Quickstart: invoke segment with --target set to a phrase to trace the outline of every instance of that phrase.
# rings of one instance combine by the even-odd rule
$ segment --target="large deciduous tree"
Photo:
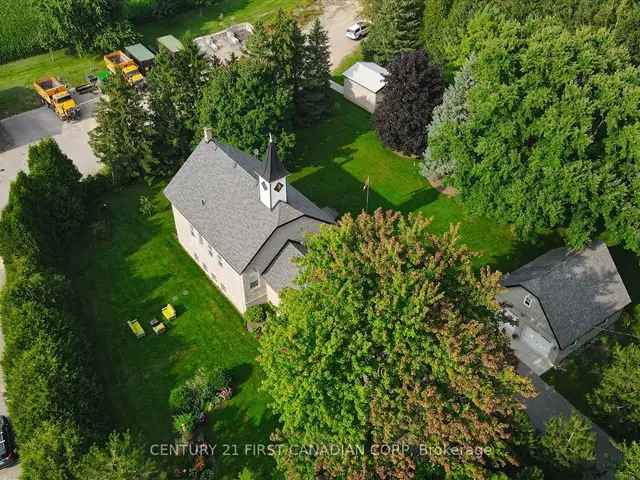
[[[636,194],[640,186],[640,109],[640,70],[630,64],[628,52],[618,44],[607,30],[582,29],[574,33],[548,19],[520,22],[505,19],[496,11],[488,11],[474,18],[462,50],[465,55],[475,52],[476,58],[472,71],[474,84],[468,93],[470,115],[465,121],[449,123],[428,136],[432,156],[439,162],[439,155],[456,159],[452,182],[461,191],[463,200],[471,211],[488,215],[500,221],[513,223],[523,236],[542,229],[559,228],[570,246],[577,249],[584,246],[605,228],[612,239],[635,251],[640,251],[640,198]]]
[[[396,57],[390,64],[388,68],[389,72],[383,98],[374,114],[374,122],[377,132],[385,146],[409,155],[417,156],[423,154],[426,142],[425,133],[426,127],[431,120],[434,107],[441,103],[444,86],[441,69],[432,63],[425,52],[421,50],[415,52],[403,53]]]
[[[139,177],[155,163],[152,152],[150,137],[149,118],[148,111],[143,107],[142,94],[136,89],[128,85],[121,75],[113,75],[109,80],[106,90],[107,96],[102,98],[98,105],[96,117],[97,127],[90,132],[90,144],[95,154],[108,169],[114,184],[126,183],[131,180]]]
[[[285,161],[290,158],[295,142],[295,135],[293,131],[294,107],[290,86],[283,83],[273,66],[251,60],[235,62],[228,66],[217,70],[213,73],[211,82],[205,88],[199,107],[200,122],[202,127],[211,127],[216,137],[249,153],[266,151],[270,132],[277,136],[279,153]]]
[[[367,11],[372,23],[369,34],[363,45],[365,56],[383,65],[387,65],[399,53],[415,51],[421,47],[422,22],[424,13],[424,0],[381,0],[367,3]]]
[[[199,121],[197,113],[197,106],[205,86],[209,79],[212,66],[207,59],[202,56],[193,42],[187,41],[184,49],[174,54],[162,47],[156,57],[154,67],[147,78],[151,125],[150,137],[152,143],[153,159],[145,165],[145,174],[154,177],[164,177],[174,174],[191,152],[194,140],[197,136]]]
[[[590,402],[596,411],[603,415],[619,429],[637,435],[640,431],[640,345],[630,344],[626,346],[615,348],[611,362],[603,371],[601,382],[589,397]]]
[[[640,472],[640,443],[632,442],[631,444],[624,447],[623,450],[624,457],[622,461],[618,466],[616,473],[615,480],[638,480],[638,472]]]
[[[277,460],[290,479],[335,478],[415,478],[416,467],[431,464],[447,473],[486,478],[494,467],[515,462],[511,443],[516,414],[522,407],[516,397],[529,395],[530,383],[515,372],[516,360],[498,326],[495,295],[499,287],[499,275],[483,268],[478,274],[472,266],[473,253],[458,243],[457,228],[440,237],[428,232],[430,221],[421,216],[378,211],[373,215],[363,213],[355,219],[347,215],[335,227],[327,228],[307,240],[307,253],[299,262],[298,288],[283,292],[278,314],[267,323],[261,342],[260,362],[266,374],[264,385],[273,398],[273,407],[283,424],[279,434],[286,446],[315,445],[316,451],[283,450]],[[446,446],[457,448],[457,455],[437,454]],[[380,450],[393,445],[402,446],[389,455]],[[486,447],[484,456],[475,447]]]

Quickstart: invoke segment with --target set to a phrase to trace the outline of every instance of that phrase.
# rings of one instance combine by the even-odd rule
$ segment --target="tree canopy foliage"
[[[620,430],[636,435],[640,432],[640,346],[636,344],[630,344],[623,347],[616,347],[613,353],[613,357],[609,365],[603,371],[601,381],[589,399],[595,410],[604,416]]]
[[[467,95],[469,116],[464,122],[452,122],[430,133],[428,140],[433,160],[439,161],[439,155],[456,158],[452,182],[462,193],[462,198],[471,211],[490,215],[499,221],[513,223],[523,235],[546,228],[560,228],[572,248],[582,248],[603,228],[608,231],[612,239],[635,251],[640,251],[640,201],[635,193],[640,188],[638,135],[640,131],[640,71],[629,63],[629,54],[606,30],[582,29],[574,33],[548,19],[532,20],[522,23],[508,19],[496,12],[485,12],[473,20],[461,49],[464,56],[477,55],[472,68],[473,84]]]
[[[162,47],[156,57],[154,67],[147,78],[151,126],[150,133],[153,155],[153,159],[144,166],[145,175],[153,177],[166,177],[174,174],[191,153],[194,141],[198,138],[199,124],[197,113],[197,105],[202,95],[203,90],[209,79],[213,66],[200,53],[197,46],[189,40],[184,49],[174,54]]]
[[[380,478],[413,478],[418,465],[430,463],[447,472],[486,478],[492,468],[515,462],[511,443],[515,416],[521,407],[515,396],[528,396],[530,383],[515,372],[516,361],[497,325],[495,297],[500,276],[484,268],[477,274],[471,263],[474,254],[458,242],[457,228],[440,237],[428,232],[430,221],[415,213],[408,216],[379,210],[373,215],[363,213],[354,219],[347,215],[333,228],[326,228],[306,241],[307,253],[300,261],[299,288],[283,292],[277,316],[267,322],[261,342],[260,362],[266,374],[264,386],[273,397],[273,407],[282,422],[281,438],[290,444],[335,445],[345,447],[340,456],[318,450],[314,456],[281,455],[277,460],[289,478],[315,478],[316,473],[330,478],[367,478],[374,473]],[[376,445],[405,445],[409,448],[393,455],[375,455]],[[437,455],[437,448],[446,445],[459,447],[460,455]],[[490,447],[484,456],[471,454],[476,446]],[[362,453],[348,451],[348,446],[362,446]],[[417,454],[419,445],[430,446],[421,456]]]
[[[141,92],[127,84],[122,75],[114,75],[109,79],[106,89],[107,96],[100,99],[97,110],[96,117],[97,127],[89,133],[89,142],[95,154],[108,169],[114,184],[126,183],[131,180],[139,177],[156,165],[153,156],[150,131],[147,111],[143,108]]]
[[[574,412],[571,416],[566,417],[562,416],[550,418],[545,427],[545,431],[540,440],[541,456],[551,472],[562,473],[570,478],[579,478],[584,474],[592,469],[595,461],[596,435],[591,428],[590,422],[579,414]]]
[[[439,66],[433,64],[423,50],[414,52],[402,53],[393,60],[388,67],[389,73],[382,100],[374,112],[374,123],[378,134],[385,146],[409,155],[419,156],[424,152],[426,143],[425,130],[431,119],[434,107],[441,103],[444,86],[442,72]]]
[[[395,56],[401,53],[414,51],[422,47],[421,34],[425,0],[374,0],[366,3],[365,9],[371,21],[370,31],[363,45],[364,56],[382,65],[388,65]]]
[[[49,138],[29,147],[28,160],[29,174],[20,171],[11,186],[8,203],[2,213],[0,224],[0,253],[7,260],[15,256],[31,256],[46,264],[55,263],[64,247],[72,240],[79,230],[86,214],[83,203],[83,198],[79,172],[73,163],[60,149],[56,142]]]
[[[466,34],[467,25],[474,16],[487,8],[495,8],[510,18],[523,21],[532,16],[541,17],[554,17],[571,31],[576,31],[585,26],[605,27],[611,29],[616,40],[629,50],[635,63],[640,63],[640,3],[634,0],[533,0],[529,1],[513,0],[429,0],[426,4],[424,20],[424,40],[426,49],[441,63],[453,63],[460,67],[465,59],[459,55],[458,46]]]
[[[285,161],[290,158],[295,142],[295,135],[293,131],[295,108],[290,86],[284,83],[272,66],[259,61],[238,61],[217,70],[212,74],[212,80],[205,88],[199,107],[200,122],[202,127],[212,127],[215,137],[224,142],[229,143],[246,152],[266,152],[270,133],[276,134],[280,156]]]

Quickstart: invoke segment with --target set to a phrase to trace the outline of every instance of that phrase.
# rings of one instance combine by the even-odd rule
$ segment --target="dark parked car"
[[[0,468],[4,468],[12,465],[16,463],[18,458],[17,456],[14,435],[8,418],[4,415],[0,415]]]

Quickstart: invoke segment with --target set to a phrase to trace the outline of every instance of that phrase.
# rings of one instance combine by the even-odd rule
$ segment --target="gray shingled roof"
[[[293,259],[303,256],[305,252],[304,247],[299,243],[289,241],[282,249],[264,274],[265,281],[274,289],[279,292],[284,288],[292,286],[298,271],[298,268]]]
[[[165,195],[172,204],[239,274],[245,270],[254,257],[258,255],[263,247],[274,248],[266,240],[283,226],[295,223],[301,225],[333,223],[334,219],[326,212],[314,204],[291,185],[287,186],[287,203],[280,202],[271,210],[260,202],[257,175],[261,168],[261,162],[229,145],[218,142],[201,142],[164,190]],[[279,249],[271,252],[274,257]]]
[[[560,248],[552,250],[504,277],[502,282],[505,287],[522,286],[538,298],[560,347],[565,348],[631,302],[629,295],[606,245],[602,241],[597,241],[580,252],[572,252],[565,248]]]

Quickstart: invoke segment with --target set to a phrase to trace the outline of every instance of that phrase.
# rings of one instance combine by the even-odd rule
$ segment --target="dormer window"
[[[276,192],[280,192],[284,186],[281,182],[278,182],[274,189]]]
[[[261,184],[262,189],[266,191],[268,188],[268,186],[266,182],[264,181],[262,181]]]
[[[526,307],[530,308],[531,307],[533,303],[533,299],[531,295],[525,295],[525,296],[523,299],[523,303]]]

